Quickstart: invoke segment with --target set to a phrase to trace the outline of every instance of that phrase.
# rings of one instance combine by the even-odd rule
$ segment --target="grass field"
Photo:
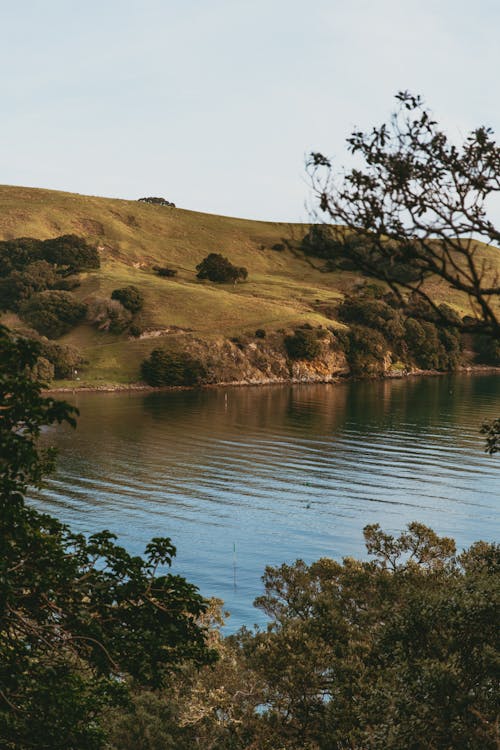
[[[109,297],[113,289],[130,284],[138,286],[145,294],[145,305],[139,323],[151,329],[173,326],[190,331],[188,335],[206,339],[251,334],[258,328],[273,331],[290,328],[301,323],[332,325],[332,321],[321,313],[321,305],[332,304],[363,277],[353,273],[323,273],[321,260],[312,261],[294,250],[275,251],[272,246],[282,242],[297,243],[307,230],[307,225],[250,221],[128,201],[31,188],[0,186],[0,239],[29,236],[43,239],[69,233],[79,234],[99,246],[102,269],[81,275],[82,284],[75,294],[84,301],[94,296]],[[91,384],[138,381],[140,361],[159,343],[158,339],[131,340],[125,335],[115,337],[82,324],[61,341],[77,347],[86,359],[85,381]],[[196,279],[196,265],[210,252],[220,252],[236,265],[248,268],[248,280],[235,286],[214,284]],[[435,284],[435,295],[452,304],[463,314],[469,311],[467,301]],[[179,272],[174,279],[158,277],[151,268],[155,265],[168,265]],[[10,314],[3,319],[11,325],[16,325],[16,318]],[[182,331],[170,335],[183,337]]]

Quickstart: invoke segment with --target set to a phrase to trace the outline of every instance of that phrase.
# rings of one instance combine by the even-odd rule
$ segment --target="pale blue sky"
[[[0,22],[2,31],[0,93],[2,108],[0,163],[0,182],[132,199],[147,195],[161,195],[186,208],[235,216],[290,221],[306,219],[308,194],[303,159],[310,150],[321,150],[348,164],[344,140],[354,127],[368,128],[390,115],[394,93],[403,87],[422,94],[436,116],[455,137],[482,123],[500,132],[499,76],[500,72],[500,3],[495,1],[429,0],[316,0],[310,3],[287,0],[141,0],[84,0],[20,0],[16,3],[0,0]]]

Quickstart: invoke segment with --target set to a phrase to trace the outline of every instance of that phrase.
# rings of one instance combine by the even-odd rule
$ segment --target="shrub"
[[[9,275],[13,270],[23,270],[25,266],[35,261],[43,259],[42,246],[43,248],[43,241],[32,238],[16,238],[16,239],[0,241],[0,276],[4,277]]]
[[[74,373],[74,370],[81,367],[85,360],[83,358],[75,348],[48,341],[41,341],[39,343],[42,356],[51,363],[53,370],[53,378],[58,379],[70,378]]]
[[[336,258],[339,254],[339,250],[343,244],[335,237],[334,230],[329,226],[321,224],[313,224],[301,242],[301,248],[305,254],[316,257],[330,260]]]
[[[240,279],[246,280],[248,273],[247,268],[234,266],[228,259],[217,253],[210,253],[201,263],[196,266],[197,274],[197,278],[202,279],[207,279],[213,282],[220,283],[235,283]]]
[[[266,332],[264,329],[260,329],[260,328],[255,331],[255,337],[258,338],[262,339],[266,338]]]
[[[364,375],[379,375],[384,373],[384,363],[388,348],[387,341],[380,331],[357,325],[352,325],[346,338],[343,339],[347,357],[352,374],[357,376]]]
[[[285,347],[288,355],[291,359],[301,359],[312,360],[319,355],[321,348],[316,331],[303,328],[295,330],[293,335],[286,336],[284,340]]]
[[[446,370],[453,369],[457,366],[460,353],[460,335],[457,329],[451,328],[438,328],[434,323],[424,320],[419,321],[410,317],[405,322],[405,338],[411,355],[419,367],[426,369]]]
[[[39,260],[26,265],[23,270],[14,270],[7,276],[0,279],[0,308],[5,310],[10,309],[15,310],[34,293],[52,288],[59,284],[59,280],[52,266],[44,260]]]
[[[157,387],[164,386],[191,386],[199,384],[206,378],[206,372],[202,363],[184,352],[170,352],[164,349],[154,349],[141,366],[141,376],[149,385]]]
[[[9,275],[13,270],[23,271],[28,265],[37,261],[46,261],[51,264],[63,267],[69,272],[91,269],[100,267],[100,260],[97,250],[86,242],[84,238],[71,234],[57,237],[46,240],[41,240],[33,238],[18,238],[0,242],[0,276],[4,277]]]
[[[111,299],[119,301],[123,306],[133,314],[137,313],[142,309],[144,302],[144,297],[141,291],[136,287],[132,285],[114,290],[111,295]]]
[[[285,244],[283,243],[276,243],[272,245],[271,249],[278,252],[283,252],[286,248]]]
[[[101,298],[94,298],[88,303],[87,318],[92,325],[96,326],[99,330],[109,332],[115,334],[119,334],[126,330],[132,321],[132,314],[117,300]]]
[[[43,241],[42,253],[45,259],[51,263],[61,266],[66,267],[68,273],[71,273],[83,270],[96,269],[100,268],[100,259],[97,249],[88,244],[85,239],[76,235],[68,234]]]
[[[81,282],[78,277],[69,277],[63,278],[58,280],[55,284],[53,288],[66,291],[72,291],[77,288],[81,286]]]
[[[487,334],[479,334],[474,336],[473,340],[476,353],[476,358],[479,363],[497,366],[500,364],[500,342]]]
[[[31,376],[33,380],[38,381],[42,381],[43,383],[47,383],[51,381],[54,377],[54,372],[55,372],[53,364],[49,360],[43,356],[39,356],[34,366],[31,370]]]
[[[63,291],[44,291],[33,294],[20,308],[21,318],[34,328],[37,332],[50,338],[57,338],[70,330],[84,318],[87,310],[87,305],[76,300],[71,293]]]
[[[130,336],[134,337],[135,338],[139,338],[144,331],[143,327],[133,323],[134,324],[131,324],[128,330]]]
[[[177,270],[168,267],[154,266],[153,265],[153,270],[161,277],[174,277],[178,274]]]

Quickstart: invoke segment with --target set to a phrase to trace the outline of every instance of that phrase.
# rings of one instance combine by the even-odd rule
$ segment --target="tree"
[[[159,348],[152,351],[149,357],[141,363],[141,374],[146,383],[154,387],[169,386],[193,386],[202,383],[206,376],[206,371],[202,363],[184,352],[174,352]]]
[[[321,351],[321,344],[318,337],[318,331],[300,328],[295,330],[294,334],[285,337],[284,342],[288,356],[293,359],[305,359],[310,361],[316,358]]]
[[[76,235],[70,234],[49,239],[44,241],[42,249],[43,257],[48,261],[64,269],[66,274],[69,274],[85,270],[98,269],[100,266],[100,261],[99,254],[96,248],[88,244],[85,239]]]
[[[213,629],[209,635],[220,656],[218,663],[197,673],[189,668],[172,677],[166,692],[137,694],[134,714],[119,712],[110,744],[118,750],[200,747],[209,750],[276,750],[430,750],[496,750],[500,739],[497,696],[499,635],[498,630],[500,547],[480,541],[458,556],[453,539],[439,536],[425,525],[413,522],[397,537],[385,532],[376,524],[363,529],[369,560],[346,558],[341,562],[325,558],[308,565],[303,561],[267,568],[264,577],[265,593],[255,603],[268,616],[267,628],[251,631],[244,628],[234,636],[223,639]]]
[[[156,197],[153,196],[149,197],[138,198],[138,202],[175,208],[175,204],[162,197]]]
[[[39,260],[26,265],[23,270],[14,270],[7,276],[0,279],[0,309],[6,310],[8,309],[17,310],[20,305],[36,292],[43,291],[57,286],[60,280],[51,264],[44,260]]]
[[[135,286],[132,285],[114,290],[111,295],[111,299],[119,301],[123,306],[133,314],[139,312],[142,308],[144,304],[144,296],[140,290]]]
[[[362,165],[336,178],[330,159],[319,153],[311,154],[308,165],[320,210],[327,220],[344,227],[345,254],[356,266],[388,284],[403,305],[407,302],[404,291],[420,296],[440,319],[444,317],[426,282],[431,276],[443,280],[449,287],[467,297],[474,312],[474,318],[461,324],[465,330],[483,330],[498,338],[500,334],[500,320],[496,299],[500,292],[498,277],[500,231],[487,216],[488,203],[500,190],[500,150],[489,128],[479,127],[472,132],[460,147],[452,143],[424,107],[420,97],[401,91],[396,98],[401,106],[389,123],[374,128],[368,133],[356,131],[348,138],[349,151],[362,161]]]
[[[364,528],[367,552],[375,558],[369,562],[347,558],[341,563],[326,558],[309,565],[299,560],[295,564],[265,569],[265,594],[255,602],[271,618],[267,630],[251,634],[244,630],[240,637],[241,649],[263,687],[264,702],[258,711],[276,737],[274,747],[331,750],[354,748],[376,750],[426,750],[433,747],[445,750],[495,750],[499,739],[498,710],[494,688],[498,675],[498,589],[496,581],[500,564],[500,547],[479,542],[457,557],[453,539],[439,536],[422,524],[412,523],[397,538],[382,531],[377,524]]]
[[[70,292],[62,291],[44,291],[34,294],[21,306],[20,311],[22,319],[32,326],[37,332],[50,338],[58,338],[82,321],[87,311],[87,305],[78,301]]]
[[[214,282],[221,283],[231,283],[235,284],[240,279],[245,280],[249,274],[246,268],[234,266],[227,258],[217,253],[211,253],[205,257],[201,263],[196,266],[197,274],[197,278],[202,279],[207,279]]]
[[[44,425],[65,422],[75,426],[76,410],[68,404],[41,395],[41,384],[31,376],[41,350],[37,343],[15,336],[0,326],[0,734],[3,746],[16,750],[39,747],[48,750],[99,750],[105,741],[100,719],[104,707],[126,700],[129,683],[157,687],[186,660],[203,665],[215,657],[206,644],[204,631],[197,621],[207,606],[195,587],[181,577],[160,571],[171,565],[176,550],[168,538],[155,538],[147,545],[145,557],[132,556],[115,543],[114,535],[106,531],[84,538],[50,516],[35,511],[24,500],[29,485],[40,485],[44,474],[53,466],[53,452],[39,450],[36,442]]]

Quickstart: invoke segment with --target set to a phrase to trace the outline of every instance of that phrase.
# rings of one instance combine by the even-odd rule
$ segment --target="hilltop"
[[[184,209],[41,189],[0,186],[0,240],[25,236],[46,239],[65,234],[78,234],[98,248],[102,268],[80,274],[82,284],[74,293],[82,302],[96,296],[109,298],[115,288],[133,284],[143,292],[145,303],[139,322],[144,335],[135,339],[126,334],[112,335],[83,323],[61,338],[60,342],[77,348],[86,360],[80,380],[88,385],[133,383],[138,381],[140,362],[158,345],[204,348],[220,354],[224,348],[226,359],[241,360],[244,340],[248,344],[257,329],[263,329],[271,339],[304,324],[333,330],[344,327],[335,320],[332,312],[344,295],[364,279],[355,272],[325,272],[322,260],[305,256],[298,248],[309,225],[262,222],[200,213]],[[236,284],[216,284],[196,279],[196,266],[210,252],[221,253],[233,263],[248,268],[248,281]],[[435,293],[462,314],[469,312],[467,301],[451,295],[436,283]],[[170,267],[178,273],[174,278],[161,278],[153,270],[156,265]],[[2,315],[2,321],[13,328],[23,326],[13,312]],[[313,378],[325,380],[327,363],[323,363]],[[254,360],[243,379],[256,380]],[[295,374],[296,379],[307,379],[307,372],[313,377],[310,367]],[[282,363],[275,369],[276,379],[285,380]],[[226,379],[237,379],[238,361],[235,366]],[[336,371],[345,371],[345,363],[337,357]]]

